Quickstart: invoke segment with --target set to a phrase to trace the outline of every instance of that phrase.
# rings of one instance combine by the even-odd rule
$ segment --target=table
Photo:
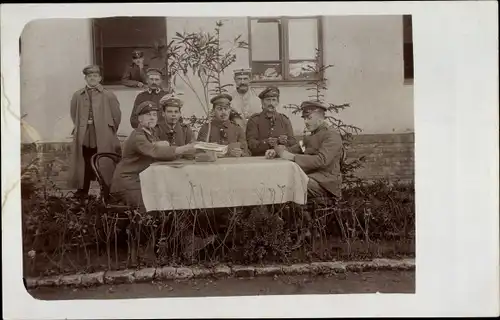
[[[279,203],[292,202],[299,204],[305,204],[307,199],[307,189],[308,177],[296,163],[281,159],[266,159],[262,157],[243,157],[239,158],[220,158],[215,162],[200,163],[193,160],[181,160],[170,162],[158,162],[153,164],[140,174],[141,188],[145,206],[148,211],[159,210],[177,210],[232,207],[275,204]]]

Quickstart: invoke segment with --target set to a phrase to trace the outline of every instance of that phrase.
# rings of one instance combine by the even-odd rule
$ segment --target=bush
[[[306,208],[293,204],[223,209],[149,213],[143,215],[130,211],[115,213],[106,211],[99,198],[91,197],[84,202],[63,194],[48,182],[40,184],[34,174],[22,178],[22,208],[25,261],[25,273],[32,275],[73,272],[88,272],[142,266],[207,264],[222,263],[245,263],[304,262],[314,260],[329,260],[333,258],[354,259],[414,254],[415,215],[414,189],[412,184],[397,183],[391,184],[382,180],[343,190],[343,200],[334,207],[318,208]],[[303,241],[299,239],[305,229],[311,231],[311,236]],[[392,244],[398,244],[400,249]]]

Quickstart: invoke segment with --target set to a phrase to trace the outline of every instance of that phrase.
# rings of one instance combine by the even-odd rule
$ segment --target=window
[[[318,62],[322,62],[322,48],[321,21],[320,17],[287,17],[257,18],[251,17],[249,21],[250,63],[253,75],[253,81],[263,82],[282,81],[297,81],[314,79],[317,76],[311,72],[304,71],[302,67],[313,66]],[[316,58],[316,49],[319,49],[319,59]]]
[[[145,64],[154,57],[154,43],[166,38],[166,17],[114,17],[112,18],[103,18],[93,19],[94,63],[100,65],[103,69],[103,84],[108,85],[121,83],[121,78],[125,70],[126,66],[132,62],[131,54],[134,49],[144,50],[145,55]]]
[[[412,29],[412,15],[403,15],[403,49],[404,71],[404,80],[413,80],[414,76],[413,48]]]

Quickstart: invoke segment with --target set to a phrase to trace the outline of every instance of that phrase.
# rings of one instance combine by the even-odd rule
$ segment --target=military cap
[[[144,55],[143,51],[139,50],[134,50],[132,53],[132,57],[133,59],[142,58]]]
[[[160,76],[162,75],[162,71],[160,69],[156,68],[148,68],[146,72],[147,75],[152,74],[159,74]]]
[[[259,94],[258,98],[263,99],[271,97],[279,97],[280,93],[279,89],[277,87],[273,86],[270,86],[266,88]]]
[[[222,93],[213,97],[210,101],[214,106],[219,105],[229,105],[232,100],[232,96],[226,93]]]
[[[101,74],[101,70],[99,66],[97,65],[88,65],[90,66],[86,66],[82,71],[84,75],[87,75],[95,73]]]
[[[251,75],[252,70],[249,68],[239,68],[241,69],[237,69],[233,70],[234,77],[241,75]]]
[[[136,115],[138,116],[148,113],[152,111],[158,111],[157,104],[151,101],[145,101],[138,105],[138,106],[136,110]]]
[[[301,104],[300,108],[302,111],[302,115],[303,117],[308,115],[314,111],[316,110],[327,111],[327,107],[322,103],[319,101],[315,101],[311,100],[309,101],[305,101]]]
[[[180,98],[172,97],[168,97],[164,99],[162,98],[160,101],[160,105],[162,108],[171,107],[175,107],[182,108],[183,104],[182,100],[178,99]]]

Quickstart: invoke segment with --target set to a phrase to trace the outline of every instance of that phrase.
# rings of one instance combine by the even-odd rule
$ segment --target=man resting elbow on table
[[[213,111],[214,117],[211,122],[203,125],[200,129],[197,140],[200,141],[207,142],[207,136],[209,136],[208,142],[224,145],[228,145],[228,149],[227,156],[232,157],[250,156],[247,145],[245,133],[241,127],[234,121],[236,119],[230,119],[231,113],[231,105],[232,97],[227,94],[219,94],[211,99],[211,103],[213,104]]]
[[[142,197],[139,174],[151,165],[154,161],[165,161],[174,160],[183,155],[196,152],[191,143],[183,146],[171,146],[168,141],[159,141],[158,132],[154,130],[157,124],[158,116],[158,108],[154,102],[146,101],[139,104],[135,111],[138,117],[139,124],[125,141],[123,146],[122,157],[115,170],[111,184],[111,188],[110,192],[114,199],[125,203],[129,206],[138,208],[142,212],[146,212]]]
[[[266,151],[266,158],[273,158],[277,156],[284,159],[292,161],[298,164],[301,168],[309,177],[308,188],[308,196],[312,198],[329,199],[338,200],[341,196],[341,189],[342,179],[340,169],[340,163],[342,152],[342,142],[340,134],[326,122],[325,115],[327,108],[319,102],[313,101],[306,101],[301,104],[302,114],[305,124],[306,130],[312,134],[305,137],[303,142],[301,141],[287,150],[285,146],[279,145],[272,149]]]

